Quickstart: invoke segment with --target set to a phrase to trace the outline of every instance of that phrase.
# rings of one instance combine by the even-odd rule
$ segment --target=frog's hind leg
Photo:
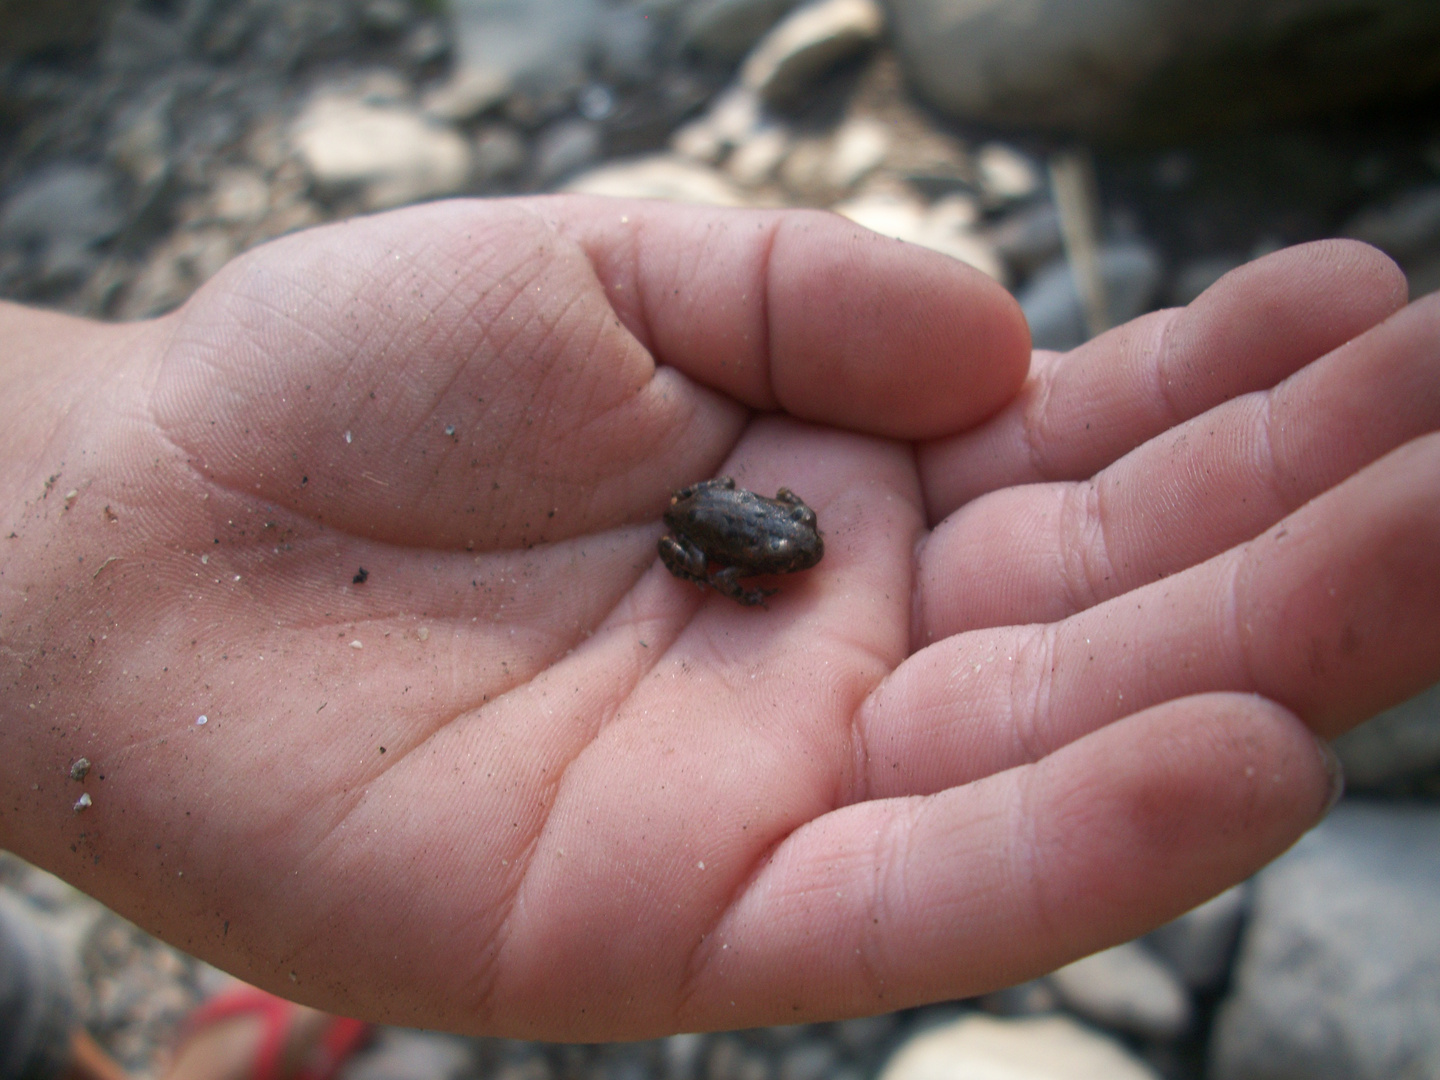
[[[755,606],[762,605],[767,597],[779,591],[775,589],[746,589],[739,583],[739,573],[735,567],[727,567],[710,575],[708,583],[720,592],[745,606]]]
[[[658,553],[663,563],[673,576],[702,585],[711,584],[706,556],[695,546],[666,535],[660,538],[657,545]]]

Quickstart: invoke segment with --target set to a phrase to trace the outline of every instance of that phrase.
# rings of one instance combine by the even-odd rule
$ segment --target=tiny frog
[[[738,583],[741,577],[787,573],[814,567],[825,553],[815,512],[788,488],[781,488],[773,500],[735,486],[733,478],[721,477],[675,491],[663,518],[670,531],[659,539],[658,549],[661,560],[674,576],[710,586],[743,605],[758,605],[777,590],[745,589]]]

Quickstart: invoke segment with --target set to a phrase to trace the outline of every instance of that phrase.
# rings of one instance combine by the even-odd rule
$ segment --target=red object
[[[212,1024],[234,1017],[255,1015],[264,1021],[264,1034],[256,1055],[251,1080],[333,1080],[341,1065],[373,1036],[373,1026],[358,1020],[342,1017],[330,1017],[318,1042],[300,1069],[287,1078],[282,1071],[282,1058],[299,1006],[251,986],[239,986],[215,996],[201,1005],[187,1018],[184,1029],[186,1040]]]

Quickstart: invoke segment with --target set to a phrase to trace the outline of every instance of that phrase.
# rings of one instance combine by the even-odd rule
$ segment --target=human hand
[[[871,1012],[976,992],[1030,976],[1159,923],[1273,858],[1322,812],[1329,780],[1303,719],[1329,735],[1437,676],[1434,474],[1434,437],[1351,474],[1436,426],[1434,306],[1418,305],[1335,355],[1316,361],[1402,304],[1404,282],[1383,258],[1352,244],[1305,249],[1244,270],[1185,313],[1152,316],[1043,366],[1017,404],[992,419],[1024,377],[1027,338],[1011,300],[972,271],[823,216],[725,213],[577,200],[440,204],[302,234],[238,259],[177,314],[149,324],[104,328],[8,308],[6,523],[0,616],[4,682],[3,841],[175,942],[252,981],[333,1011],[458,1030],[594,1039]],[[790,485],[819,511],[827,558],[755,611],[671,578],[655,561],[656,520],[673,487],[722,471],[763,494]],[[1100,506],[1116,571],[1082,594],[1051,552],[1090,554],[1087,505]],[[1294,452],[1262,469],[1240,430],[1278,407]],[[75,815],[71,761],[90,758],[93,807]],[[1094,487],[1016,486],[1107,471]],[[1031,524],[1072,507],[1048,538]]]

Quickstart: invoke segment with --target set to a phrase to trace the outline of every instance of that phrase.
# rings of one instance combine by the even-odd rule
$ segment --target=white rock
[[[1137,942],[1131,941],[1081,959],[1052,973],[1049,980],[1064,1003],[1075,1012],[1098,1023],[1127,1032],[1151,1038],[1172,1039],[1183,1033],[1190,1025],[1192,1012],[1188,993],[1175,974],[1163,963]]]
[[[608,164],[575,177],[564,186],[566,192],[626,198],[641,198],[724,206],[744,206],[747,202],[743,192],[724,176],[712,169],[671,155],[656,155],[650,157]]]
[[[719,94],[702,117],[683,126],[672,135],[671,146],[678,153],[693,160],[709,164],[716,163],[731,149],[753,137],[764,124],[764,108],[758,94],[742,87],[734,86]]]
[[[833,188],[847,191],[884,162],[891,145],[891,135],[888,127],[880,121],[872,118],[852,118],[841,124],[834,134],[833,148],[825,170],[825,179]]]
[[[477,64],[459,69],[450,79],[427,94],[422,106],[425,113],[437,119],[460,122],[474,118],[502,102],[511,91],[511,77],[509,72],[497,67],[486,67]]]
[[[392,207],[460,191],[469,177],[471,165],[470,149],[464,139],[452,129],[431,122],[407,108],[384,105],[372,105],[351,99],[322,95],[313,100],[293,126],[290,140],[319,188],[335,190],[360,188],[365,206],[370,209]]]
[[[218,171],[208,200],[208,208],[213,221],[230,224],[252,224],[264,218],[271,208],[270,187],[265,178],[258,170],[244,167],[227,167]]]
[[[683,157],[695,162],[708,165],[719,162],[727,148],[715,129],[704,116],[679,127],[673,132],[669,141],[671,150]]]
[[[1044,182],[1039,169],[1033,161],[1013,148],[1003,143],[989,143],[980,149],[976,162],[980,183],[986,195],[1003,202],[1029,198],[1040,190]]]
[[[885,191],[877,191],[863,194],[833,207],[834,211],[875,232],[937,251],[964,262],[1003,282],[1004,269],[992,246],[969,229],[975,215],[966,209],[963,197],[941,200],[932,209],[920,201]]]
[[[792,97],[837,63],[878,39],[884,28],[884,14],[876,0],[817,0],[794,11],[768,33],[745,60],[740,73],[740,84],[770,102],[779,102]]]
[[[791,139],[789,131],[781,124],[771,124],[762,127],[736,149],[725,163],[726,171],[739,183],[749,186],[755,186],[769,180],[790,149]]]
[[[824,179],[831,156],[832,148],[829,139],[811,135],[796,139],[780,170],[780,180],[789,192],[800,201],[810,203],[827,201],[833,198],[835,192]]]
[[[1041,1017],[1005,1020],[974,1013],[946,1025],[923,1032],[902,1045],[882,1070],[880,1080],[1158,1080],[1157,1074],[1114,1041],[1086,1029],[1065,1017]]]

